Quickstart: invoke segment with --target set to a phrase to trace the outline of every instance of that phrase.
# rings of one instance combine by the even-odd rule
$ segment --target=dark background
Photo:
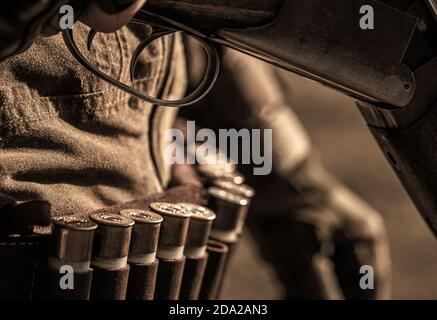
[[[289,85],[290,104],[299,116],[309,132],[315,146],[321,155],[324,165],[345,184],[358,194],[381,213],[385,219],[390,242],[393,267],[393,299],[437,299],[437,243],[423,221],[378,148],[353,102],[350,98],[312,82],[284,72],[282,75]],[[235,259],[223,298],[234,299],[273,299],[281,297],[282,289],[275,276],[271,267],[262,261],[256,246],[247,231],[238,254]]]

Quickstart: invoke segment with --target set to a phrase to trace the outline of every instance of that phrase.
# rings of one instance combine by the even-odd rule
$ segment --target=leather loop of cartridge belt
[[[238,240],[241,230],[240,230],[246,216],[249,203],[249,200],[243,197],[215,187],[210,187],[208,190],[209,201],[208,199],[208,207],[215,212],[216,218],[212,226],[211,237],[220,240],[227,242],[235,242]]]
[[[158,245],[161,224],[164,218],[158,214],[148,210],[126,209],[125,210],[121,210],[119,214],[124,217],[135,221],[132,231],[128,258],[128,262],[132,264],[145,265],[151,264],[155,262]]]
[[[90,215],[90,217],[98,226],[95,237],[92,260],[92,265],[104,269],[118,270],[126,267],[127,265],[130,241],[131,233],[134,222],[133,220],[119,215],[108,213],[95,213]]]
[[[50,205],[48,202],[39,200],[24,202],[18,204],[13,198],[0,193],[0,299],[32,299],[37,271],[40,265],[45,263],[47,259],[50,236]]]
[[[49,234],[32,233],[24,235],[15,234],[11,235],[0,235],[0,299],[27,300],[33,297],[36,274],[39,266],[44,263],[47,257],[47,250],[50,237]]]
[[[160,202],[155,202],[150,204],[150,209],[163,217],[163,221],[161,225],[157,255],[158,258],[168,260],[178,260],[184,256],[184,248],[189,226],[189,219],[192,214],[181,206],[176,204]]]
[[[189,225],[188,232],[185,244],[184,255],[190,258],[200,258],[205,256],[206,254],[207,245],[211,230],[213,222],[217,215],[211,210],[202,206],[194,204],[188,203],[179,203],[180,207],[181,206],[191,213],[190,221]]]
[[[38,234],[45,233],[49,233],[51,218],[50,212],[51,207],[49,202],[41,200],[28,201],[17,204],[15,200],[0,194],[0,237],[11,235],[20,235],[23,237],[34,233]]]

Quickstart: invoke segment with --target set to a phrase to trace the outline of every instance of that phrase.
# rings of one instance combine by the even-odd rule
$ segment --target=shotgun
[[[232,0],[149,0],[134,20],[141,23],[150,23],[168,32],[181,31],[198,39],[210,50],[210,60],[214,60],[215,45],[223,45],[243,52],[338,90],[353,97],[378,144],[436,237],[437,234],[437,144],[437,0],[329,0]],[[375,30],[363,30],[360,26],[360,9],[369,4],[374,11]],[[206,84],[201,88],[207,92],[215,77],[206,75]],[[213,74],[218,62],[212,61],[209,72]]]

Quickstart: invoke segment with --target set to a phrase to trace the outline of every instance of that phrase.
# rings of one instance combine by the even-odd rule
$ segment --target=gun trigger
[[[137,62],[141,53],[151,42],[155,41],[155,40],[170,34],[174,32],[172,31],[168,31],[160,29],[159,31],[155,31],[151,34],[144,40],[140,42],[140,43],[135,50],[132,56],[130,66],[130,80],[134,82],[135,75],[135,71]]]
[[[87,50],[90,51],[92,46],[92,43],[97,33],[97,31],[96,31],[92,29],[91,29],[88,35],[87,40]]]

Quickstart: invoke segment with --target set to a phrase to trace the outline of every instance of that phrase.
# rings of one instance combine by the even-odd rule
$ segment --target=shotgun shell
[[[231,181],[223,179],[216,179],[212,182],[214,186],[227,191],[234,194],[244,197],[250,200],[255,196],[255,190],[251,187],[249,185],[243,184],[236,184]]]
[[[91,219],[99,225],[96,231],[93,249],[92,265],[104,269],[118,270],[126,267],[132,228],[134,222],[132,219],[126,218],[120,215],[109,213],[95,213],[90,216]]]
[[[230,172],[235,172],[237,169],[237,164],[229,161],[224,161],[219,159],[219,155],[218,157],[211,156],[213,157],[206,157],[200,164],[199,162],[199,166],[204,167],[209,167],[217,169],[217,168],[223,170],[221,171]]]
[[[243,231],[246,219],[252,199],[255,195],[255,190],[246,184],[242,184],[238,185],[230,181],[225,180],[221,179],[217,179],[213,181],[213,185],[219,188],[227,191],[231,193],[245,198],[248,200],[248,204],[247,208],[244,212],[244,214],[239,221],[239,224],[237,228],[237,231],[240,235]]]
[[[211,210],[207,208],[195,204],[187,203],[180,203],[180,205],[186,209],[192,214],[190,218],[188,233],[185,245],[184,253],[187,257],[192,258],[198,258],[203,257],[206,253],[207,244],[213,222],[216,217],[215,213]]]
[[[133,225],[129,251],[128,262],[136,264],[150,264],[155,262],[158,244],[160,228],[163,220],[162,216],[150,211],[146,210],[127,209],[119,212],[121,216],[134,220],[135,224]]]
[[[221,189],[212,186],[208,191],[209,198],[208,207],[216,213],[216,218],[213,224],[211,234],[213,238],[226,242],[234,242],[238,239],[240,226],[244,224],[244,220],[246,216],[249,203],[248,199]]]
[[[59,270],[63,264],[72,266],[76,273],[80,273],[89,272],[90,266],[94,234],[97,228],[97,224],[85,217],[66,216],[62,216],[52,218],[53,226],[53,230],[50,243],[50,254],[48,259],[48,263],[51,268]]]
[[[219,166],[209,165],[199,165],[198,167],[198,171],[202,177],[211,183],[213,180],[218,179],[222,179],[226,180],[231,181],[236,184],[240,184],[244,183],[245,179],[243,175],[240,173],[236,171],[232,171],[230,172],[225,170]]]
[[[177,260],[183,257],[185,241],[186,240],[191,213],[180,205],[176,204],[161,202],[154,202],[149,206],[152,211],[159,214],[163,217],[163,221],[161,225],[157,255],[158,258],[169,260]]]

